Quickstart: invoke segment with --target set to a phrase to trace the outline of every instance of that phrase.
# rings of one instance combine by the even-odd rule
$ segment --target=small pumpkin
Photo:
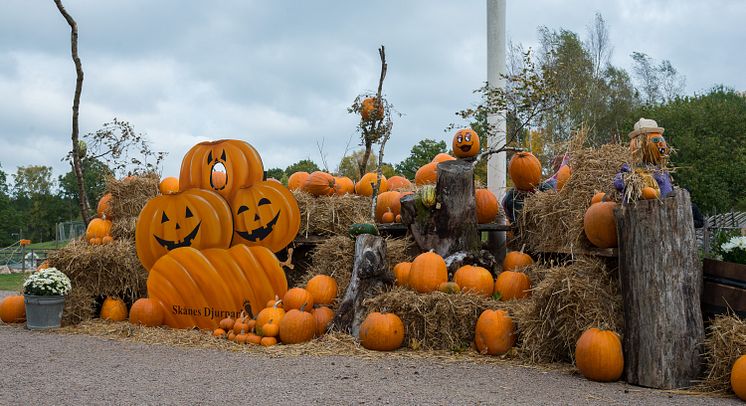
[[[276,345],[278,341],[277,341],[276,337],[272,336],[265,336],[260,339],[260,345],[267,347]]]
[[[329,308],[325,306],[321,306],[316,308],[311,312],[316,320],[316,337],[321,336],[326,333],[329,326],[333,320],[335,315],[334,311]]]
[[[490,272],[486,269],[482,267],[469,265],[464,265],[456,271],[453,278],[455,283],[460,287],[462,292],[469,292],[487,297],[492,295],[494,287],[494,281]]]
[[[359,195],[371,197],[373,193],[373,185],[378,182],[378,178],[377,173],[373,172],[369,172],[364,175],[355,185],[355,193]],[[380,195],[380,193],[388,191],[388,185],[387,180],[385,176],[381,175],[380,180],[380,184],[378,192]]]
[[[415,175],[415,184],[418,186],[422,186],[428,184],[435,184],[437,181],[437,163],[431,162],[420,167],[417,171]]]
[[[440,153],[435,156],[431,162],[437,165],[439,163],[454,160],[456,160],[456,158],[446,153]]]
[[[660,197],[660,189],[656,189],[652,187],[646,186],[648,187],[643,187],[641,191],[641,198],[647,200],[655,199],[659,199]]]
[[[265,324],[261,327],[261,331],[257,331],[260,336],[267,337],[276,337],[279,333],[279,323],[275,323],[272,321],[268,322],[270,323]]]
[[[308,176],[303,186],[303,191],[304,191],[314,196],[328,196],[334,194],[336,190],[336,179],[330,173],[319,171],[315,171]]]
[[[301,190],[306,181],[309,176],[309,173],[304,171],[295,172],[288,177],[288,189],[292,191]]]
[[[591,204],[593,204],[601,202],[606,196],[607,195],[603,192],[598,192],[594,194],[591,200]]]
[[[311,295],[313,300],[313,304],[331,304],[337,296],[338,285],[335,279],[327,275],[316,275],[309,280],[306,285],[306,289]]]
[[[366,349],[380,351],[392,351],[400,348],[403,342],[405,332],[403,323],[399,317],[393,313],[387,313],[371,312],[361,324],[359,336],[361,345]]]
[[[512,271],[502,271],[495,280],[494,291],[500,294],[500,299],[504,301],[523,298],[529,296],[531,285],[530,280],[526,274],[522,272]]]
[[[113,238],[112,236],[108,235],[101,238],[101,243],[102,245],[106,245],[112,243],[114,239]]]
[[[599,329],[594,327],[587,330],[581,335],[576,344],[575,355],[576,365],[582,374],[588,379],[601,382],[611,382],[616,381],[621,377],[624,366],[624,361],[621,342],[618,335],[612,331]]]
[[[170,194],[178,193],[179,189],[179,179],[175,177],[166,177],[161,180],[159,184],[159,189],[160,193],[165,195]]]
[[[359,112],[360,110],[361,117],[363,121],[370,121],[381,120],[384,116],[385,112],[384,107],[382,103],[379,104],[377,97],[369,97],[364,99],[361,103]]]
[[[401,197],[401,193],[397,191],[387,191],[379,194],[376,198],[376,217],[377,221],[382,222],[390,223],[394,221],[396,215],[400,214],[401,210],[401,205],[400,201]],[[391,213],[392,217],[389,221],[383,221],[383,216],[387,213]]]
[[[393,191],[410,190],[412,187],[412,183],[406,178],[402,176],[393,176],[387,179],[388,185],[388,190]]]
[[[461,158],[467,158],[476,156],[480,150],[480,140],[478,135],[473,129],[459,129],[454,135],[452,142],[452,149],[455,156]]]
[[[100,218],[112,220],[111,204],[112,197],[111,193],[107,193],[102,196],[98,202],[97,207],[97,213]]]
[[[541,163],[532,153],[523,151],[515,154],[508,163],[508,172],[516,188],[517,189],[525,191],[532,190],[537,187],[538,187],[541,179]]]
[[[515,326],[510,316],[503,310],[494,310],[488,309],[483,311],[477,321],[475,329],[475,344],[477,349],[481,354],[498,355],[506,354],[514,345],[516,341]]]
[[[528,266],[532,265],[534,262],[532,258],[527,254],[517,251],[512,251],[507,253],[504,259],[503,264],[503,271],[515,271]]]
[[[394,222],[396,217],[394,215],[390,210],[382,215],[381,222],[387,224],[392,223]]]
[[[558,171],[556,175],[557,184],[556,185],[556,190],[561,191],[566,183],[570,178],[572,173],[571,168],[567,165],[563,165]]]
[[[408,285],[417,292],[424,293],[435,291],[441,283],[446,282],[448,278],[447,268],[445,262],[441,256],[433,252],[428,252],[418,255],[412,262],[408,280]]]
[[[104,301],[100,314],[100,318],[105,320],[118,321],[123,321],[127,319],[128,315],[127,307],[123,300],[118,298],[108,297]]]
[[[254,333],[248,333],[246,336],[245,343],[247,344],[258,345],[261,343],[262,337]]]
[[[231,330],[232,330],[235,323],[234,319],[230,317],[226,317],[220,321],[219,326],[222,329],[226,331]]]
[[[585,235],[592,244],[599,248],[612,248],[617,246],[616,220],[614,216],[614,210],[618,205],[614,202],[599,202],[590,206],[587,210],[584,216],[584,227]]]
[[[222,339],[226,338],[227,335],[225,330],[221,328],[218,328],[213,331],[212,336],[218,338],[222,338]]]
[[[305,309],[312,309],[314,304],[314,298],[312,294],[307,290],[303,288],[295,287],[288,290],[285,294],[283,298],[284,309],[287,311],[294,309],[299,309],[305,306]]]
[[[133,303],[130,309],[129,318],[130,323],[135,324],[140,324],[149,327],[159,326],[163,324],[164,314],[163,316],[164,310],[161,305],[157,300],[148,298],[140,298]]]
[[[393,269],[393,272],[396,279],[396,285],[401,286],[408,286],[408,282],[411,268],[411,262],[405,262],[407,261],[396,264]]]
[[[256,318],[256,324],[263,326],[263,325],[268,324],[271,320],[275,323],[279,324],[286,314],[285,310],[281,307],[278,307],[279,301],[272,306],[273,307],[268,307],[260,311]]]
[[[438,290],[438,291],[449,294],[456,294],[461,292],[461,290],[459,286],[456,282],[444,282],[439,285]]]
[[[345,176],[341,176],[339,177],[335,177],[335,194],[341,196],[347,194],[354,194],[354,182],[349,178]]]
[[[310,313],[304,310],[307,308],[303,306],[299,309],[291,309],[282,319],[279,324],[279,337],[282,342],[286,344],[296,344],[310,341],[316,333],[316,318]]]
[[[497,199],[495,195],[487,189],[480,188],[475,190],[476,211],[477,217],[477,222],[480,224],[491,223],[495,221],[499,212],[499,207]]]
[[[731,369],[731,374],[730,379],[731,387],[735,394],[742,400],[746,400],[746,355],[741,355],[734,363]]]
[[[6,323],[17,323],[24,322],[26,319],[25,303],[23,295],[12,295],[4,298],[0,303],[0,320]]]

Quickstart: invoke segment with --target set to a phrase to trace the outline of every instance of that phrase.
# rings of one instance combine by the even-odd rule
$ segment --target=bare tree
[[[593,64],[594,78],[599,79],[609,63],[613,49],[610,43],[608,30],[605,21],[600,13],[596,13],[593,24],[588,29],[588,39],[586,42],[586,47],[591,57]]]

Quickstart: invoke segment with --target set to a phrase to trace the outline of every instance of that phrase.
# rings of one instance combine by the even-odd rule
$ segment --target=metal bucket
[[[64,307],[65,296],[45,296],[31,295],[25,294],[24,299],[26,310],[26,320],[27,328],[34,330],[41,330],[55,328],[59,328],[61,324],[61,320]]]

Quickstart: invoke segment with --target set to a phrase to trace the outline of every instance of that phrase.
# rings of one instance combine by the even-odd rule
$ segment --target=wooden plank
[[[546,251],[543,253],[552,254],[582,255],[593,256],[600,256],[605,257],[614,258],[618,257],[618,248],[599,249],[601,248],[591,248],[589,249],[575,249],[571,250],[567,249],[562,249],[551,251]]]
[[[745,289],[705,280],[704,283],[702,295],[702,303],[708,305],[728,308],[729,307],[734,310],[743,312],[746,311],[746,291]]]
[[[737,280],[746,282],[746,265],[704,258],[703,261],[703,271],[705,276],[712,276]]]

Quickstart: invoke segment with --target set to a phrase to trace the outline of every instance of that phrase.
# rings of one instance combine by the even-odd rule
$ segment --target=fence
[[[711,242],[714,235],[721,230],[732,230],[737,229],[746,230],[746,212],[735,212],[731,211],[731,212],[714,215],[706,218],[704,228],[697,230],[697,235],[699,242],[705,253],[709,252],[711,248]]]

